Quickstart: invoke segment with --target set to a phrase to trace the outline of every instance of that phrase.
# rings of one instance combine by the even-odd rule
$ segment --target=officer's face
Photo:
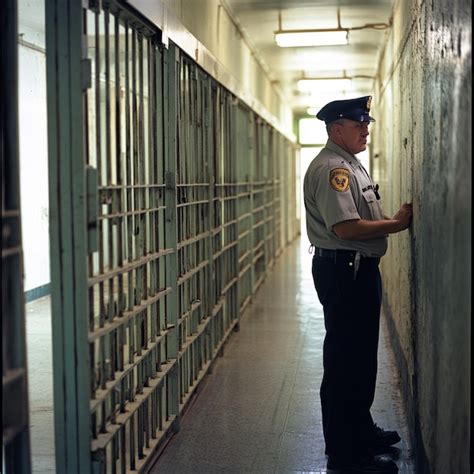
[[[341,144],[345,150],[355,155],[365,150],[367,143],[367,138],[369,134],[368,128],[370,122],[361,122],[345,119],[343,119],[335,131]]]

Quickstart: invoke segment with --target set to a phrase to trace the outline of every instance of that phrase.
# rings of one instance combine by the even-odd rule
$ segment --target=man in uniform
[[[330,102],[319,111],[317,118],[325,121],[329,139],[326,145],[309,166],[304,179],[304,200],[306,211],[308,236],[314,250],[312,269],[315,287],[320,301],[323,306],[326,332],[323,351],[324,374],[320,392],[324,434],[328,459],[327,467],[345,472],[368,473],[398,472],[398,468],[392,460],[375,456],[387,451],[390,446],[401,440],[396,431],[386,431],[375,425],[370,413],[375,391],[381,298],[381,283],[378,265],[387,248],[387,235],[408,229],[412,214],[412,205],[405,202],[393,218],[387,218],[382,211],[378,190],[356,155],[366,149],[369,123],[375,120],[369,115],[371,96],[360,98]]]

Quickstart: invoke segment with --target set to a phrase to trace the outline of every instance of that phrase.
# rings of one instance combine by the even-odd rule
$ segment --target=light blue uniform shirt
[[[335,224],[344,221],[357,219],[372,220],[385,220],[380,201],[376,199],[373,182],[359,160],[353,155],[347,152],[329,139],[326,145],[310,164],[304,178],[304,202],[306,210],[306,223],[309,240],[316,247],[328,249],[343,249],[359,251],[363,256],[382,257],[387,249],[387,237],[365,240],[346,240],[338,237],[332,229]]]

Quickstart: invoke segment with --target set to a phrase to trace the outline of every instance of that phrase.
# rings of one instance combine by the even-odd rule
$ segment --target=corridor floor
[[[224,350],[224,357],[217,360],[212,374],[206,377],[197,396],[182,419],[180,432],[175,435],[151,470],[152,474],[239,473],[326,473],[326,460],[322,435],[319,392],[322,374],[322,349],[324,334],[323,312],[316,295],[311,276],[311,258],[301,238],[287,248],[278,260],[241,320],[240,331],[232,335]],[[379,355],[379,371],[376,398],[372,412],[376,423],[387,429],[396,429],[402,437],[393,458],[397,462],[400,474],[415,473],[413,463],[405,418],[401,401],[393,355],[389,349],[385,325],[382,319]]]
[[[324,333],[323,313],[314,289],[310,270],[311,260],[306,244],[299,239],[284,251],[242,318],[239,332],[232,334],[224,349],[224,357],[217,360],[212,374],[207,376],[182,421],[180,432],[173,437],[152,470],[152,474],[230,473],[325,473],[326,460],[321,429],[319,390],[322,374],[322,348]],[[44,297],[26,305],[31,442],[33,474],[55,473],[54,448],[50,297]],[[405,419],[398,389],[398,379],[382,318],[379,358],[379,377],[373,413],[376,422],[384,428],[397,429],[402,437],[397,463],[401,474],[414,473],[413,464]]]

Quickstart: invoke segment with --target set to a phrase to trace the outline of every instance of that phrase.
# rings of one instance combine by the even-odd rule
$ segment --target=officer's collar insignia
[[[344,168],[335,168],[330,171],[329,180],[331,187],[335,190],[339,192],[344,192],[348,190],[350,186],[350,174],[348,170]]]
[[[370,111],[371,104],[372,98],[370,95],[367,101],[367,106],[366,104],[367,111]]]

